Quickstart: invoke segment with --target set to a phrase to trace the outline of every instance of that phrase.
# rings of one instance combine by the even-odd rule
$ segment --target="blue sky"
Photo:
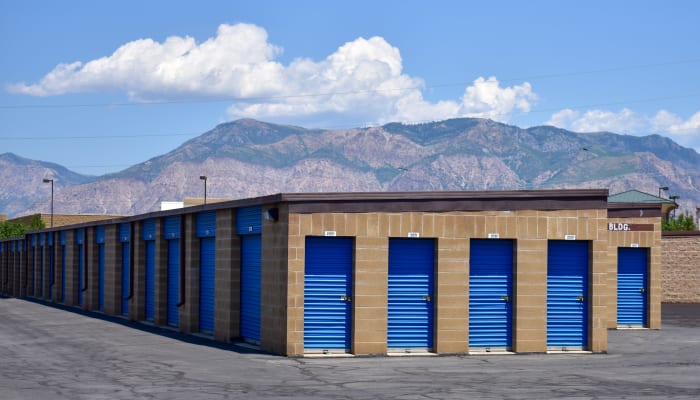
[[[249,117],[271,122],[334,129],[377,125],[392,121],[415,123],[464,116],[484,117],[523,127],[547,124],[582,132],[604,130],[635,135],[658,133],[700,151],[700,2],[694,1],[377,1],[170,1],[0,0],[0,153],[11,152],[24,157],[59,163],[77,172],[96,175],[115,172],[167,152],[223,122]]]

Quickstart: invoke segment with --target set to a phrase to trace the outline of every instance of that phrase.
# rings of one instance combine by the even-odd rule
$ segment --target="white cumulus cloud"
[[[331,54],[319,61],[301,57],[286,65],[276,60],[283,50],[268,41],[267,32],[258,25],[240,24],[219,26],[216,36],[198,44],[195,38],[172,36],[160,43],[151,39],[141,39],[124,44],[109,56],[89,61],[60,64],[35,83],[18,83],[7,86],[8,91],[36,96],[51,96],[69,93],[104,92],[124,92],[136,101],[208,98],[230,98],[232,103],[228,109],[230,116],[293,121],[302,118],[331,121],[341,119],[357,122],[418,121],[470,116],[507,121],[513,112],[528,112],[537,97],[528,83],[503,88],[495,77],[475,79],[460,98],[432,102],[423,98],[424,80],[404,73],[400,51],[381,37],[359,38],[344,44]]]
[[[695,148],[700,151],[700,110],[685,121],[680,115],[662,109],[652,116],[636,113],[626,108],[617,112],[602,110],[591,110],[584,112],[569,109],[565,109],[553,114],[545,124],[579,132],[591,132],[606,131],[637,135],[660,134],[671,138],[683,145]]]

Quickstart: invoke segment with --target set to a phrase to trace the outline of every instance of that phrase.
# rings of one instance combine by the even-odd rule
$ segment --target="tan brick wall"
[[[215,313],[215,327],[214,336],[218,341],[229,342],[240,335],[240,238],[235,233],[236,209],[225,209],[217,211],[216,220],[216,252]]]
[[[463,353],[468,351],[468,282],[469,238],[488,238],[489,233],[498,233],[502,239],[516,239],[516,254],[514,350],[520,352],[546,352],[546,308],[547,240],[562,240],[567,235],[576,235],[577,240],[589,241],[592,253],[589,349],[598,353],[607,349],[607,305],[604,299],[609,272],[607,210],[574,210],[570,211],[515,211],[428,213],[409,212],[399,213],[326,213],[289,215],[289,243],[287,311],[288,331],[286,355],[303,355],[303,297],[304,245],[306,236],[323,236],[325,231],[335,231],[337,236],[355,237],[353,319],[352,352],[356,354],[385,354],[386,349],[388,237],[407,237],[409,232],[419,232],[421,238],[437,238],[436,286],[435,353]]]
[[[303,281],[304,261],[303,244],[299,244],[297,235],[292,238],[286,234],[290,231],[298,231],[298,223],[292,225],[288,223],[290,218],[296,221],[294,215],[289,215],[286,205],[280,205],[279,210],[279,220],[276,222],[264,220],[262,227],[262,266],[261,279],[261,333],[260,347],[264,350],[279,354],[299,354],[303,349],[303,329],[301,336],[297,326],[300,317],[303,325]],[[302,344],[300,350],[299,346],[300,340]]]
[[[104,313],[111,315],[117,315],[121,314],[121,296],[122,298],[121,288],[122,246],[119,236],[119,225],[107,225],[105,228],[105,242],[104,246],[105,256],[105,264],[104,268],[105,272],[104,281]]]
[[[661,280],[663,291],[661,301],[671,303],[700,303],[700,236],[678,237],[665,236],[662,240],[662,253],[663,267]]]
[[[659,329],[661,325],[661,225],[660,217],[653,218],[612,218],[607,221],[611,223],[644,224],[653,224],[653,231],[610,231],[607,255],[608,272],[604,300],[608,305],[607,312],[607,328],[617,328],[617,280],[618,248],[635,246],[649,249],[648,302],[648,327],[652,329]]]

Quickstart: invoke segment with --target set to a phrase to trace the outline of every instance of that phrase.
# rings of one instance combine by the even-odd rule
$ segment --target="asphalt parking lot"
[[[663,305],[663,330],[639,330],[609,331],[608,353],[592,355],[568,354],[550,354],[419,357],[288,358],[260,353],[230,345],[224,345],[114,318],[95,318],[78,312],[20,299],[0,297],[0,400],[27,399],[424,399],[539,399],[562,398],[591,399],[700,399],[700,305]]]

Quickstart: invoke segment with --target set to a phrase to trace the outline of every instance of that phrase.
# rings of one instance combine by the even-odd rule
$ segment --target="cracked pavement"
[[[617,399],[696,399],[700,397],[700,305],[663,305],[663,330],[610,330],[608,354],[548,354],[326,358],[289,358],[261,353],[233,345],[223,344],[113,317],[86,315],[76,309],[44,305],[34,301],[0,297],[0,400],[27,399],[249,399],[529,399],[538,398]]]

